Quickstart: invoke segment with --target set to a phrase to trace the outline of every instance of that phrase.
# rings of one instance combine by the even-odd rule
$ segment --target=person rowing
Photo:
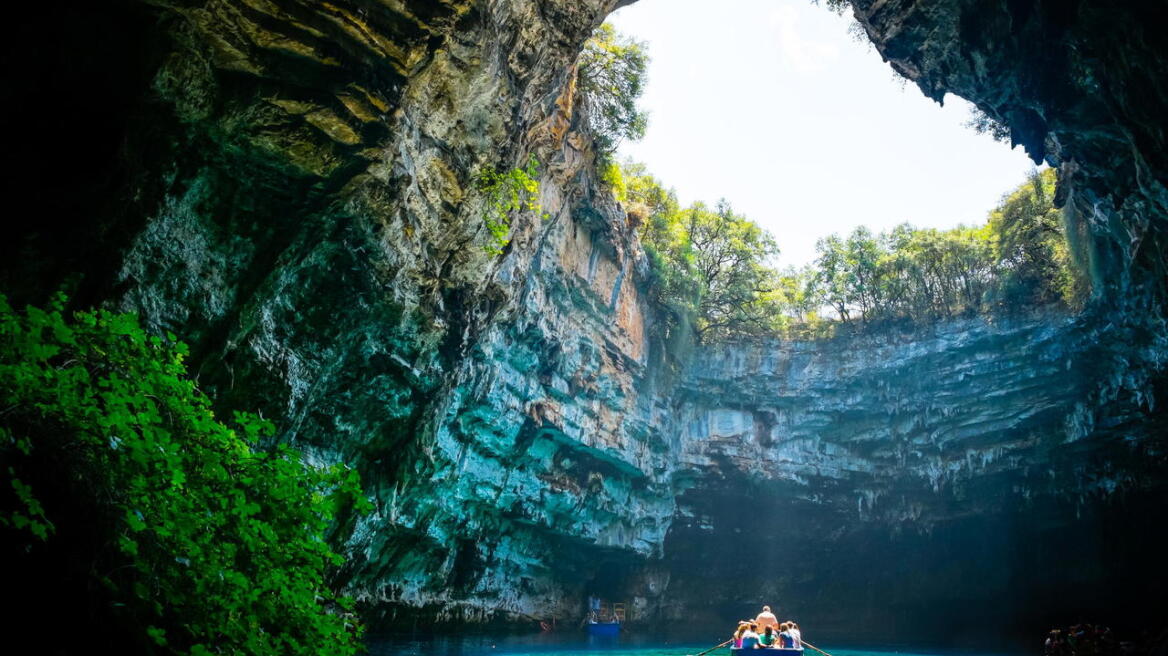
[[[742,649],[742,640],[745,633],[749,627],[749,623],[745,621],[740,621],[736,631],[732,637],[733,645],[733,649]]]
[[[778,641],[779,647],[783,649],[795,649],[795,644],[794,637],[790,630],[790,622],[785,622],[780,625],[780,631],[778,635],[779,640]]]
[[[790,621],[790,626],[789,630],[794,639],[794,649],[803,649],[801,634],[801,632],[796,622]]]
[[[777,632],[779,627],[779,622],[776,616],[771,611],[771,607],[768,605],[764,605],[761,612],[756,616],[755,622],[758,626],[760,630],[765,630],[765,627],[769,626]]]

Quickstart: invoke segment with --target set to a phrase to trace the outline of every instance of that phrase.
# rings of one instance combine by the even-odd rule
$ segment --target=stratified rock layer
[[[575,618],[587,593],[628,599],[635,619],[678,618],[724,623],[768,600],[811,625],[852,635],[949,637],[979,623],[1038,622],[1061,611],[1130,611],[1136,620],[1164,609],[1138,603],[1140,594],[1163,585],[1165,444],[1157,400],[1164,397],[1163,280],[1165,53],[1152,33],[1163,11],[1152,3],[856,0],[857,17],[882,53],[932,97],[957,92],[1009,124],[1033,156],[1061,165],[1064,198],[1086,239],[1104,304],[1086,316],[960,322],[909,335],[892,332],[825,342],[734,345],[701,350],[684,372],[672,372],[645,291],[647,265],[621,207],[596,183],[590,137],[579,130],[572,65],[586,37],[618,0],[343,0],[127,0],[105,7],[20,5],[5,47],[5,119],[20,130],[11,151],[22,167],[2,182],[8,198],[28,198],[36,208],[5,224],[0,286],[23,302],[66,288],[80,305],[101,302],[138,312],[149,327],[191,341],[198,380],[223,409],[259,409],[314,460],[358,466],[376,510],[341,527],[349,560],[341,577],[375,622]],[[541,213],[517,213],[504,254],[490,254],[477,173],[523,165],[532,154],[540,161]]]
[[[1155,621],[1154,611],[1135,600],[1152,599],[1168,571],[1154,555],[1168,535],[1155,517],[1162,516],[1168,449],[1154,395],[1163,393],[1163,382],[1142,378],[1168,355],[1162,338],[1118,327],[1104,318],[1047,318],[1035,321],[961,322],[938,327],[933,334],[884,334],[822,342],[725,347],[703,351],[677,394],[676,448],[693,487],[679,494],[679,515],[664,549],[674,595],[671,613],[690,614],[703,607],[714,617],[748,614],[754,599],[768,599],[818,629],[891,641],[906,635],[935,639],[977,638],[975,627],[991,623],[1008,635],[1066,614],[1087,613]]]

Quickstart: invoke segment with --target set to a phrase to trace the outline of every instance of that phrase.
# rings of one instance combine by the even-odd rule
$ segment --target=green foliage
[[[767,263],[779,253],[774,238],[756,224],[733,212],[728,203],[720,201],[712,212],[699,202],[686,211],[682,220],[699,291],[697,332],[701,341],[747,335],[763,335],[775,332],[775,320],[781,316],[776,291],[778,286],[776,272]]]
[[[808,273],[815,296],[843,322],[900,319],[922,322],[974,313],[1009,312],[1052,306],[1079,308],[1089,293],[1089,280],[1072,256],[1059,212],[1053,205],[1055,171],[1036,172],[996,208],[985,226],[943,230],[914,228],[906,224],[876,236],[861,226],[845,239],[834,235],[820,240],[815,270]]]
[[[341,562],[324,539],[336,512],[365,504],[354,472],[340,466],[321,468],[305,465],[296,452],[286,447],[261,451],[256,444],[275,429],[261,417],[237,412],[231,428],[215,419],[208,401],[185,374],[185,345],[145,335],[133,316],[100,311],[64,316],[60,299],[47,311],[31,307],[19,314],[0,295],[0,465],[12,494],[0,494],[0,531],[11,548],[5,565],[41,586],[64,586],[79,577],[87,610],[97,625],[117,624],[151,653],[349,655],[358,649],[360,628],[347,614],[351,602],[338,596],[323,582],[327,570]],[[54,554],[38,562],[38,553]]]
[[[643,44],[621,35],[608,23],[601,25],[586,43],[578,63],[578,85],[581,103],[600,153],[605,156],[615,151],[623,139],[637,140],[643,137],[647,124],[647,114],[638,108],[636,104],[644,89],[649,58]]]
[[[817,270],[813,273],[814,285],[824,301],[842,321],[905,318],[924,320],[955,316],[979,308],[990,277],[990,232],[985,228],[960,227],[950,230],[916,229],[906,224],[876,236],[863,227],[857,228],[846,240],[834,235],[818,242]]]
[[[668,313],[667,334],[689,333],[701,342],[738,336],[769,334],[782,317],[778,309],[781,299],[778,274],[766,263],[779,252],[773,237],[751,221],[735,213],[726,201],[720,202],[712,209],[700,202],[682,210],[671,190],[667,190],[640,165],[628,164],[621,175],[626,204],[630,214],[640,217],[639,233],[651,263],[650,297]]]
[[[975,107],[971,109],[970,116],[965,125],[979,134],[986,134],[996,141],[1009,144],[1011,141],[1011,133],[1009,127],[997,119],[993,117],[979,108]]]
[[[628,164],[623,168],[622,175],[626,197],[625,205],[630,217],[635,217],[641,239],[650,263],[649,299],[663,312],[663,337],[669,352],[677,362],[682,361],[694,341],[700,291],[692,263],[688,238],[683,227],[681,209],[674,193],[664,187],[639,164]]]
[[[1059,303],[1073,307],[1080,306],[1089,292],[1090,283],[1081,263],[1074,258],[1069,246],[1066,228],[1061,211],[1053,207],[1056,179],[1054,169],[1048,169],[1042,173],[1034,172],[1026,183],[1005,198],[990,216],[989,226],[996,236],[994,255],[1002,271],[1000,287],[995,291],[994,301],[1004,304],[1046,305]]]
[[[681,209],[675,194],[646,172],[644,165],[627,163],[617,172],[607,174],[638,230],[652,268],[648,295],[664,312],[666,341],[679,354],[690,341],[715,341],[754,336],[821,337],[835,334],[835,325],[905,320],[917,324],[980,313],[1010,313],[1042,307],[1080,308],[1090,293],[1090,278],[1085,272],[1091,261],[1082,226],[1064,227],[1062,212],[1053,207],[1055,171],[1035,172],[1028,181],[1003,199],[986,225],[945,230],[916,228],[907,224],[877,235],[862,226],[846,236],[832,235],[819,240],[817,262],[801,270],[776,271],[768,263],[779,252],[771,236],[721,202],[713,210],[700,203]]]
[[[623,175],[620,164],[610,159],[600,163],[600,180],[605,187],[609,190],[618,201],[623,203],[628,201],[628,188]]]
[[[846,9],[850,8],[850,0],[824,0],[824,5],[829,9],[837,13],[842,14]],[[814,4],[819,4],[819,0],[813,0]]]
[[[501,171],[494,169],[483,169],[476,178],[476,189],[485,196],[486,208],[483,219],[490,235],[489,242],[483,249],[490,255],[499,255],[510,241],[511,214],[515,211],[538,211],[539,203],[538,160],[532,155],[524,167]]]

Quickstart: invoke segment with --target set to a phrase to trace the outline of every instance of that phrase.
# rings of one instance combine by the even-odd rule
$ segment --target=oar
[[[728,644],[735,639],[732,637],[724,642],[717,645],[699,653],[693,656],[703,656],[716,649],[724,646]]]
[[[825,656],[831,656],[831,655],[806,641],[801,639],[800,641],[803,646],[809,647],[822,654]]]

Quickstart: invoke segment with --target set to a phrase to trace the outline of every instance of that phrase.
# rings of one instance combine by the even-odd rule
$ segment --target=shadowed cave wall
[[[1160,622],[1156,592],[1168,571],[1157,556],[1167,536],[1162,526],[1165,454],[1162,411],[1120,387],[1103,392],[1109,363],[1126,351],[1098,317],[1047,317],[1036,321],[952,322],[928,334],[882,334],[823,343],[727,347],[704,351],[678,392],[680,431],[702,474],[679,497],[680,513],[664,546],[672,590],[695,592],[674,611],[679,619],[699,608],[713,618],[747,615],[760,597],[830,634],[893,641],[910,634],[921,639],[975,642],[987,625],[1012,636],[1069,618],[1100,617],[1124,626],[1150,626]],[[1163,393],[1163,380],[1156,380],[1140,393]]]
[[[24,303],[65,288],[78,306],[99,303],[137,312],[153,331],[172,331],[191,343],[198,381],[222,409],[258,408],[315,461],[347,461],[360,469],[376,509],[345,538],[349,563],[341,574],[374,623],[400,626],[436,620],[514,621],[577,616],[589,591],[629,598],[636,618],[692,618],[720,627],[767,598],[825,635],[954,639],[987,621],[1024,631],[1078,612],[1148,624],[1163,616],[1163,601],[1142,602],[1164,583],[1164,432],[1162,427],[1165,174],[1165,51],[1153,28],[1165,18],[1158,4],[1026,1],[854,2],[858,19],[882,55],[933,98],[957,92],[1007,124],[1031,155],[1061,167],[1060,202],[1090,229],[1099,303],[1084,316],[960,322],[907,336],[892,332],[825,343],[745,344],[703,349],[680,375],[670,377],[645,286],[648,265],[621,207],[594,179],[592,146],[576,109],[571,68],[584,40],[617,1],[349,1],[325,5],[305,0],[126,1],[13,8],[14,37],[5,41],[5,122],[16,126],[5,193],[28,208],[3,225],[2,291]],[[530,154],[541,160],[541,205],[550,217],[518,216],[505,254],[494,258],[482,249],[484,208],[472,181],[482,167],[514,167]]]

